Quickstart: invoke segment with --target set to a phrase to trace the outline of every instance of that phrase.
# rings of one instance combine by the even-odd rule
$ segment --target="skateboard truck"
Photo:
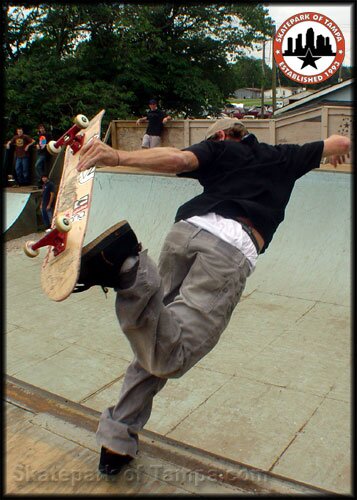
[[[58,215],[55,220],[55,226],[53,229],[37,242],[31,241],[26,241],[23,249],[26,255],[31,258],[35,257],[39,255],[39,248],[47,246],[53,246],[53,252],[55,257],[57,256],[65,250],[67,241],[68,233],[72,226],[70,219],[64,215]]]
[[[61,150],[62,146],[70,146],[75,155],[81,148],[83,144],[84,140],[84,134],[77,134],[81,130],[87,128],[89,122],[88,118],[84,115],[77,115],[74,120],[74,125],[68,130],[56,141],[49,141],[47,146],[47,150],[52,154],[58,154]]]

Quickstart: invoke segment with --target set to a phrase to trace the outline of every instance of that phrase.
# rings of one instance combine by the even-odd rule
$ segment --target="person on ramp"
[[[173,225],[164,242],[158,265],[149,257],[147,250],[142,248],[134,232],[127,221],[119,222],[83,249],[80,274],[76,291],[81,291],[95,285],[113,288],[116,292],[116,312],[122,330],[130,342],[135,357],[126,372],[118,403],[106,409],[101,415],[97,431],[97,440],[101,450],[99,469],[103,474],[116,474],[137,455],[139,447],[139,434],[150,417],[154,397],[164,386],[168,379],[181,377],[216,345],[242,295],[247,279],[255,269],[259,254],[266,252],[279,225],[284,219],[284,213],[296,181],[312,169],[319,168],[322,158],[328,158],[333,165],[343,162],[350,149],[350,140],[345,136],[333,135],[326,139],[301,145],[287,144],[273,146],[261,142],[237,119],[220,119],[208,129],[205,140],[182,150],[171,147],[159,147],[146,150],[128,151],[116,150],[96,139],[82,148],[77,170],[81,171],[97,165],[139,167],[196,179],[203,187],[203,192],[179,207]]]

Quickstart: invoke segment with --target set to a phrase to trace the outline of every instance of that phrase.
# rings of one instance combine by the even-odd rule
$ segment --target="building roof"
[[[259,88],[254,88],[242,87],[244,88],[239,88],[235,90],[235,92],[240,91],[250,91],[261,92],[261,89]]]
[[[288,97],[290,101],[291,100],[299,100],[311,95],[311,94],[315,92],[315,91],[310,90],[306,90],[292,95]]]
[[[340,90],[350,85],[354,85],[354,79],[353,78],[346,80],[337,84],[324,89],[318,90],[307,96],[279,109],[274,112],[274,117],[281,114],[292,110],[299,107],[312,104],[312,101],[321,100],[328,95]]]

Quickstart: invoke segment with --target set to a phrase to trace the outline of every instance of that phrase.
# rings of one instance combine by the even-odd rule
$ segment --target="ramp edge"
[[[261,494],[290,494],[313,495],[329,495],[337,493],[300,482],[262,470],[253,467],[182,443],[150,431],[145,430],[140,433],[141,450],[152,456],[169,461],[177,466],[189,468],[197,471],[222,483],[241,488],[248,493]],[[91,432],[95,433],[98,423],[100,412],[69,400],[40,388],[34,386],[9,375],[5,377],[5,401],[16,405],[35,414],[46,413]]]

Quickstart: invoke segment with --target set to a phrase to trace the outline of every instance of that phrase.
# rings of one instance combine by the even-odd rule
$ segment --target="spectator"
[[[42,194],[41,203],[40,207],[45,228],[46,232],[51,231],[51,225],[53,214],[53,210],[55,198],[55,188],[54,183],[50,180],[46,174],[41,176],[42,184]]]
[[[35,143],[34,139],[24,133],[22,127],[18,127],[16,130],[16,134],[7,144],[7,148],[10,148],[11,145],[15,145],[15,170],[18,183],[21,186],[26,186],[30,184],[30,158],[29,147]]]
[[[148,111],[147,116],[138,119],[136,123],[138,125],[145,122],[148,122],[148,125],[142,141],[142,148],[146,149],[149,148],[157,147],[161,145],[161,136],[163,129],[164,125],[167,121],[171,120],[171,116],[165,114],[165,112],[158,108],[156,99],[151,99],[149,102],[150,111]]]
[[[47,165],[49,157],[49,154],[46,146],[51,138],[50,134],[46,132],[44,125],[40,124],[38,127],[38,143],[36,144],[37,152],[37,158],[35,166],[36,178],[36,184],[39,188],[43,188],[42,187],[41,179],[43,175],[47,173]]]

